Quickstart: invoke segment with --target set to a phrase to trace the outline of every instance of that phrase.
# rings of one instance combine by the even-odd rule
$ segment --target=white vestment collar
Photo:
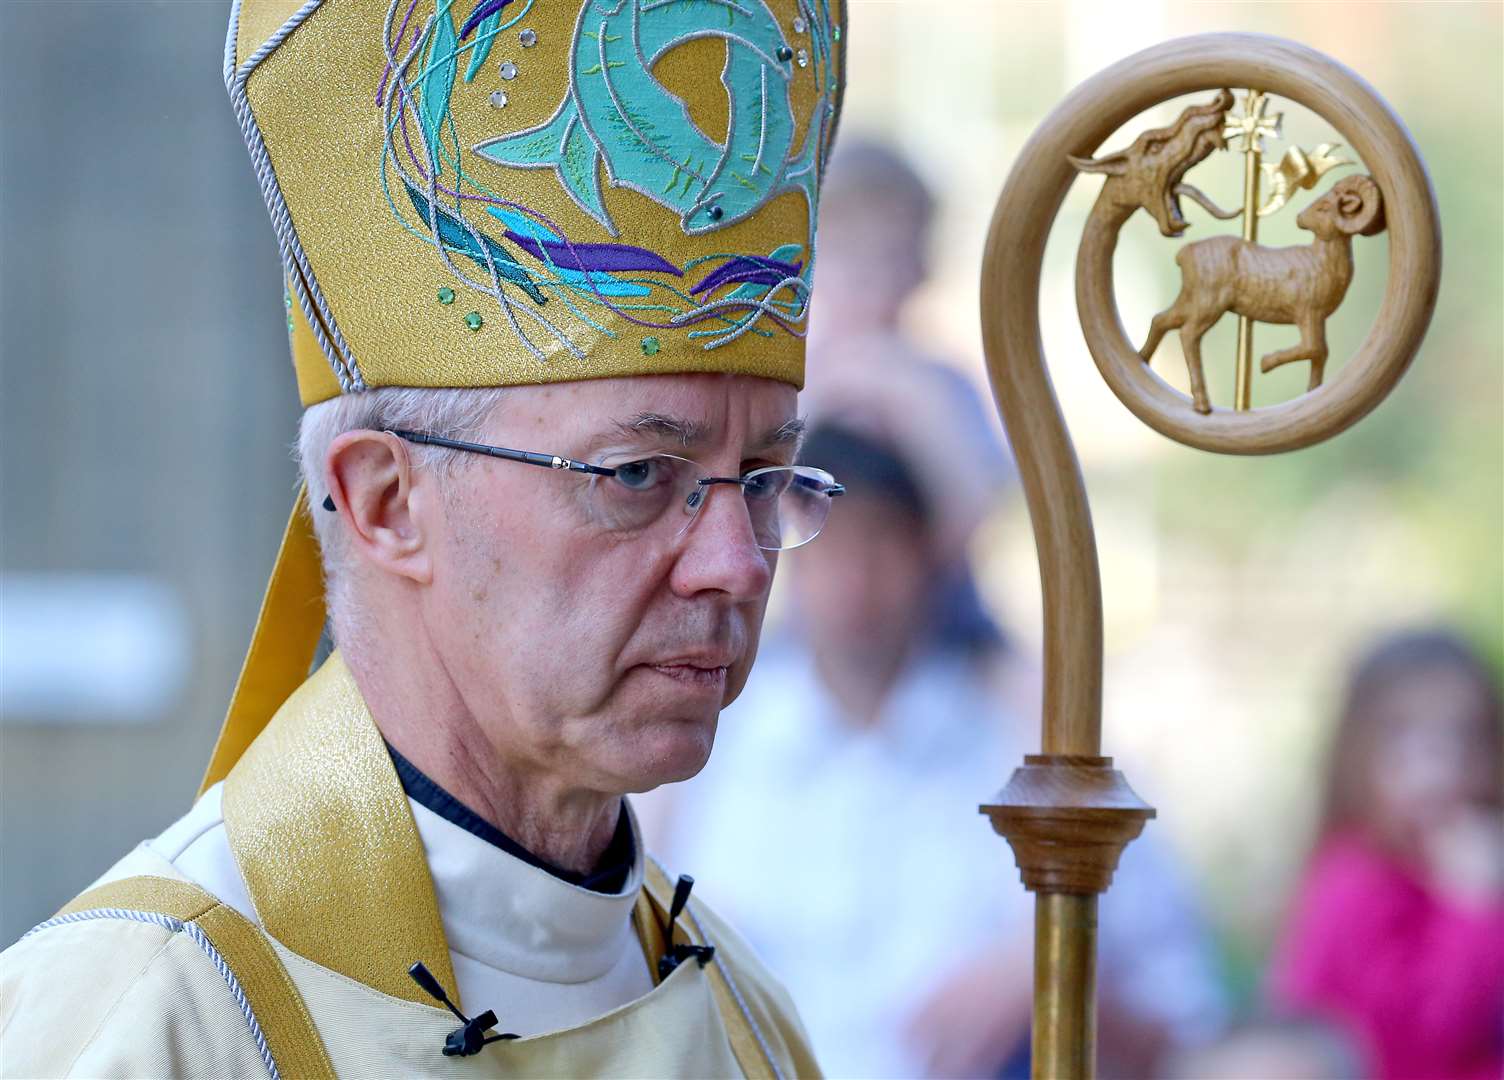
[[[652,975],[630,918],[644,879],[644,849],[637,821],[627,803],[635,857],[622,893],[604,895],[570,884],[514,856],[408,798],[431,872],[461,1002],[473,1013],[491,1007],[501,1016],[501,1029],[529,1035],[575,1027],[640,998],[653,988]],[[222,783],[207,790],[190,812],[148,845],[178,870],[254,922],[260,922],[230,849],[221,811]]]
[[[604,977],[632,950],[642,953],[630,919],[643,881],[643,847],[636,821],[625,801],[633,835],[634,862],[625,887],[621,893],[604,894],[571,884],[517,857],[409,799],[436,890],[443,927],[451,950],[496,970],[532,980],[568,984],[585,982]]]

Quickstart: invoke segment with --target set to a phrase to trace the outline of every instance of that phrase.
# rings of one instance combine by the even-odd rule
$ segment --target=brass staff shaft
[[[1257,238],[1261,152],[1257,135],[1251,133],[1245,141],[1245,176],[1242,224],[1242,239],[1253,243]],[[1240,315],[1238,322],[1235,397],[1235,410],[1245,411],[1251,408],[1253,320]],[[1262,94],[1251,92],[1245,110],[1252,115]]]
[[[1034,1080],[1055,1080],[1066,1077],[1090,1080],[1096,1073],[1096,981],[1097,895],[1040,892],[1036,894],[1034,989],[1031,1070]]]

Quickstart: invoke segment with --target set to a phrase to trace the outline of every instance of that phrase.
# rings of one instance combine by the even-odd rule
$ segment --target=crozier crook
[[[982,331],[990,382],[1012,444],[1031,517],[1040,564],[1044,622],[1044,692],[1040,754],[1030,756],[983,811],[1012,847],[1024,884],[1037,895],[1032,1069],[1035,1077],[1086,1077],[1095,1070],[1095,938],[1097,894],[1108,888],[1121,851],[1154,815],[1101,753],[1102,607],[1096,547],[1080,469],[1044,363],[1039,313],[1041,267],[1052,224],[1079,169],[1108,177],[1082,235],[1075,273],[1082,334],[1104,379],[1129,409],[1157,431],[1187,445],[1227,454],[1268,454],[1303,447],[1339,433],[1384,399],[1418,350],[1435,304],[1440,275],[1440,235],[1433,192],[1418,153],[1401,123],[1365,81],[1335,61],[1293,42],[1247,33],[1181,38],[1130,57],[1082,84],[1055,109],[1020,152],[993,213],[982,269]],[[1146,209],[1167,237],[1185,229],[1176,196],[1206,199],[1181,182],[1187,170],[1223,145],[1223,118],[1233,99],[1227,86],[1252,87],[1298,101],[1326,119],[1370,168],[1390,234],[1388,283],[1380,311],[1366,339],[1329,384],[1291,401],[1249,411],[1197,410],[1190,399],[1153,374],[1125,335],[1112,292],[1112,260],[1118,229],[1137,208]],[[1144,110],[1176,97],[1217,90],[1213,101],[1187,109],[1173,126],[1144,133],[1127,151],[1096,159],[1088,156],[1111,134]],[[1229,274],[1243,283],[1246,271],[1234,265]],[[1366,211],[1340,210],[1361,222]]]

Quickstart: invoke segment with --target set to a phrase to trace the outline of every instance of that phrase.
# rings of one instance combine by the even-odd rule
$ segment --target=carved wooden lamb
[[[1175,257],[1182,273],[1182,290],[1172,306],[1155,316],[1140,356],[1148,362],[1167,331],[1179,329],[1190,378],[1194,407],[1203,414],[1211,411],[1204,384],[1200,342],[1207,330],[1229,311],[1259,322],[1298,325],[1302,338],[1296,346],[1269,353],[1260,361],[1263,373],[1293,361],[1310,360],[1311,370],[1308,391],[1320,387],[1328,354],[1324,322],[1341,303],[1352,277],[1351,236],[1378,234],[1385,227],[1380,188],[1370,176],[1348,176],[1299,214],[1296,224],[1316,234],[1311,245],[1275,249],[1226,235],[1186,244]]]

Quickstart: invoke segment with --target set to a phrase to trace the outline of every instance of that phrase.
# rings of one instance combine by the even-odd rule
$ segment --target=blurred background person
[[[1271,992],[1279,1006],[1339,1022],[1358,1040],[1366,1055],[1364,1074],[1386,1078],[1491,1078],[1504,1076],[1504,762],[1500,685],[1475,652],[1458,635],[1443,630],[1400,632],[1374,646],[1353,670],[1330,751],[1325,805],[1319,833],[1275,957]]]
[[[943,621],[934,631],[1001,646],[999,627],[984,611],[966,548],[984,518],[995,508],[1013,473],[997,414],[954,358],[934,353],[906,324],[917,293],[926,280],[936,202],[933,193],[908,156],[893,145],[846,130],[834,148],[822,190],[822,213],[817,249],[821,275],[833,282],[830,291],[811,300],[810,349],[824,367],[811,373],[800,404],[813,419],[839,420],[889,439],[922,470],[936,512],[930,521],[936,616]]]
[[[928,274],[928,260],[937,199],[910,159],[895,146],[851,130],[843,130],[828,165],[821,197],[821,220],[817,246],[822,292],[813,300],[809,345],[815,351],[846,342],[852,335],[903,336],[902,325],[907,308]],[[832,281],[829,293],[824,292],[826,276]]]

